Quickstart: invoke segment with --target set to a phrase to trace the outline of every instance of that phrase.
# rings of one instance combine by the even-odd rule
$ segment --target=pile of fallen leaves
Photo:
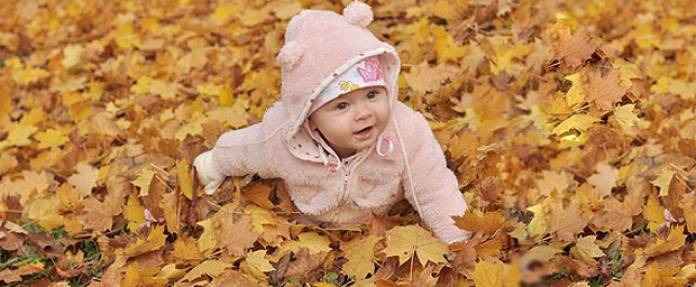
[[[252,175],[228,179],[215,196],[203,196],[191,170],[191,159],[211,147],[222,133],[258,122],[267,108],[279,98],[280,70],[275,60],[288,20],[303,8],[342,10],[347,1],[336,3],[321,0],[241,1],[169,0],[147,1],[69,0],[3,0],[0,17],[0,284],[44,286],[254,286],[259,285],[312,286],[516,286],[520,284],[568,286],[682,286],[696,279],[696,192],[696,13],[692,1],[578,0],[369,1],[376,15],[370,30],[398,48],[403,63],[400,100],[426,115],[447,156],[449,167],[456,172],[472,212],[456,219],[457,226],[476,233],[470,241],[447,246],[434,239],[405,201],[396,205],[387,217],[377,217],[359,230],[333,230],[306,224],[289,199],[281,180],[264,180]]]

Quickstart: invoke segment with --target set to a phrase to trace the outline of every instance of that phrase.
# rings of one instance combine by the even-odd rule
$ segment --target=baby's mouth
[[[370,131],[371,128],[372,130],[372,126],[369,126],[356,132],[353,134],[364,134]]]
[[[359,132],[354,133],[355,138],[360,141],[363,141],[368,139],[372,137],[373,129],[373,127],[371,126],[358,131]]]

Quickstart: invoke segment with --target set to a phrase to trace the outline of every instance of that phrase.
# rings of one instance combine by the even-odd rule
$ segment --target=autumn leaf
[[[134,243],[130,245],[125,248],[124,253],[127,256],[132,257],[148,252],[152,251],[157,250],[163,247],[165,242],[166,238],[164,234],[164,225],[159,225],[151,229],[146,239],[145,240],[137,239]]]
[[[417,253],[418,259],[423,267],[429,261],[436,263],[442,263],[446,262],[444,256],[448,251],[447,245],[435,238],[427,231],[416,225],[410,225],[408,226],[401,226],[395,227],[386,232],[386,241],[387,247],[382,252],[388,256],[398,256],[400,265],[410,259]]]
[[[219,276],[227,268],[231,267],[231,264],[218,260],[206,260],[189,271],[184,277],[180,279],[177,283],[182,283],[191,281],[198,278],[203,275],[206,274],[213,277]]]
[[[358,279],[366,278],[367,275],[374,272],[374,263],[376,260],[374,249],[376,243],[381,239],[375,236],[369,236],[351,245],[345,249],[346,254],[345,256],[348,261],[343,267],[343,270],[349,275],[354,275]]]
[[[489,287],[506,287],[517,286],[519,283],[519,276],[516,271],[510,272],[512,267],[504,265],[505,264],[499,262],[495,263],[489,263],[484,261],[480,261],[476,263],[473,273],[471,271],[471,276],[476,286]]]
[[[241,256],[246,253],[246,249],[252,247],[259,235],[252,231],[251,216],[243,215],[237,218],[231,214],[227,214],[218,218],[213,224],[216,230],[216,240],[219,247],[226,248],[231,255],[237,256]]]
[[[477,215],[472,212],[468,212],[461,216],[454,217],[455,223],[458,227],[464,230],[475,232],[481,232],[488,235],[492,234],[496,231],[501,228],[503,224],[505,219],[503,215],[497,212],[486,213],[481,216]]]
[[[60,215],[58,210],[60,202],[57,196],[52,196],[45,198],[38,198],[30,202],[26,208],[27,212],[26,216],[28,219],[35,220],[39,225],[47,230],[51,230],[60,226],[63,225],[63,216]]]
[[[132,183],[136,186],[139,187],[139,196],[147,196],[149,193],[150,184],[155,174],[155,173],[151,168],[147,167],[141,170],[141,171],[135,180],[130,183]]]
[[[78,163],[75,168],[76,173],[68,178],[68,182],[72,184],[80,193],[82,197],[86,197],[91,194],[92,188],[95,187],[98,180],[98,173],[97,169],[86,163]]]
[[[668,237],[665,239],[660,239],[658,238],[656,242],[648,246],[644,250],[645,254],[651,257],[655,256],[671,251],[679,249],[684,244],[687,236],[683,233],[684,229],[684,225],[677,225],[672,228],[669,233]]]
[[[118,199],[111,197],[107,197],[104,202],[99,202],[95,197],[90,197],[84,201],[85,209],[85,213],[80,216],[80,221],[85,229],[91,229],[95,231],[102,231],[110,229],[113,223],[113,216],[120,214],[122,209],[121,203]]]

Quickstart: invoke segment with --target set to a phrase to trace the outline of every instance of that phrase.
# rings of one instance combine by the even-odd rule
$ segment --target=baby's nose
[[[361,104],[363,105],[359,105],[357,108],[358,119],[362,119],[371,116],[372,112],[366,104]]]

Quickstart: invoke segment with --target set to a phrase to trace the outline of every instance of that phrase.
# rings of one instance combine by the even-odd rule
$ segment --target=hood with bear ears
[[[381,64],[385,75],[386,89],[391,111],[398,94],[398,77],[400,70],[400,60],[394,47],[377,39],[367,27],[373,19],[371,8],[362,2],[353,1],[343,11],[343,15],[324,10],[303,10],[289,21],[285,36],[285,44],[276,58],[281,65],[282,82],[281,87],[281,100],[290,120],[290,125],[283,137],[283,141],[292,155],[303,160],[327,163],[327,159],[322,149],[326,144],[308,128],[307,121],[311,105],[323,89],[337,77],[357,63],[366,58],[376,55]],[[340,165],[340,161],[335,154],[328,160],[335,161]],[[378,146],[381,145],[382,135],[379,135]]]

